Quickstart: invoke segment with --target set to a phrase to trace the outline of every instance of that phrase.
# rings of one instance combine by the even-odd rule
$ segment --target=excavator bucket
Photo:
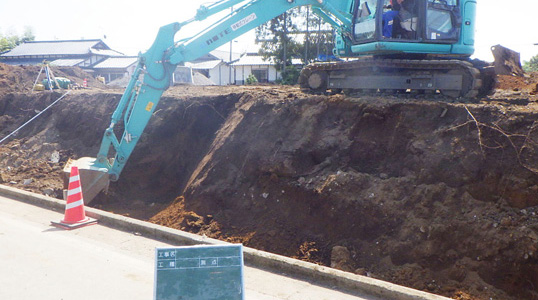
[[[500,45],[496,45],[490,48],[494,57],[494,61],[495,73],[498,75],[524,76],[524,71],[521,65],[520,58],[520,53],[514,51]]]
[[[79,170],[83,197],[85,204],[89,204],[101,191],[108,191],[109,179],[108,170],[105,168],[100,168],[95,166],[95,158],[88,157],[84,157],[76,160],[69,160],[66,164],[63,170],[65,176],[64,185],[65,189],[67,186],[72,166],[77,166]],[[66,199],[66,195],[64,191],[64,199]]]

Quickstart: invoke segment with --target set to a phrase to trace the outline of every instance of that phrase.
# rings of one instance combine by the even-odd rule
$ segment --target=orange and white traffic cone
[[[68,188],[64,219],[59,222],[51,221],[52,225],[69,230],[81,227],[96,224],[97,220],[85,216],[84,203],[78,167],[74,166],[71,169]]]

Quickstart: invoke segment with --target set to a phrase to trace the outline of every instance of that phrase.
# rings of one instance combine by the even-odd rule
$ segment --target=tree
[[[300,73],[298,69],[294,66],[292,65],[288,65],[290,66],[286,66],[286,69],[282,71],[280,83],[284,85],[292,85],[297,84]]]
[[[301,59],[305,65],[313,61],[321,54],[331,54],[334,46],[333,39],[333,35],[329,25],[320,18],[311,13],[310,7],[297,7],[281,15],[262,25],[256,29],[256,40],[261,46],[259,53],[266,59],[274,60],[277,70],[282,73],[282,84],[296,84],[298,77],[299,71],[292,67],[292,58]]]
[[[306,7],[302,14],[304,22],[302,27],[304,31],[304,40],[301,46],[304,54],[301,57],[305,65],[316,60],[321,55],[331,55],[334,47],[334,32],[329,24],[325,22],[319,17],[312,13],[310,7]]]
[[[32,28],[27,26],[23,34],[19,36],[20,35],[14,34],[9,34],[5,35],[5,36],[0,33],[0,53],[11,50],[20,44],[26,42],[35,40],[35,37],[33,33],[33,29]]]
[[[253,85],[257,83],[258,83],[258,81],[256,77],[252,74],[250,74],[246,80],[246,84],[249,85]]]
[[[534,55],[529,61],[524,61],[523,68],[525,71],[526,72],[538,72],[538,55]]]
[[[299,9],[295,8],[283,14],[260,26],[256,30],[256,39],[261,45],[260,54],[266,59],[272,59],[276,65],[276,69],[279,71],[286,69],[286,66],[291,64],[291,59],[293,55],[289,55],[299,51],[299,43],[292,38],[292,35],[298,31],[298,26],[294,23],[299,13]]]

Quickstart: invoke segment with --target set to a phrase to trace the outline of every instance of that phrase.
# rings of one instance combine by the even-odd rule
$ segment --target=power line
[[[67,91],[67,92],[48,106],[43,110],[26,122],[14,131],[5,137],[0,140],[0,144],[10,137],[11,136],[18,132],[21,129],[38,117],[54,105],[71,92],[69,91]]]

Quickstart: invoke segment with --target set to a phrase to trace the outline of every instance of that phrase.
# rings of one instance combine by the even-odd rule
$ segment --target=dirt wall
[[[218,133],[210,151],[192,175],[177,207],[196,212],[199,218],[173,219],[166,210],[152,220],[170,226],[189,228],[204,234],[221,236],[266,250],[330,265],[334,246],[345,246],[351,253],[352,261],[340,268],[455,297],[470,294],[480,298],[499,297],[529,298],[534,296],[538,275],[536,256],[537,244],[536,199],[535,113],[506,112],[502,107],[443,103],[352,100],[340,98],[312,97],[272,100],[246,95]]]
[[[461,299],[536,299],[538,282],[538,222],[536,132],[536,107],[532,102],[521,105],[505,102],[466,104],[383,97],[308,96],[293,88],[190,88],[169,91],[164,97],[119,181],[111,186],[110,196],[97,199],[97,206],[157,223],[246,245]],[[75,92],[14,137],[0,147],[0,175],[3,183],[42,193],[61,191],[60,167],[67,158],[96,155],[102,134],[121,94]],[[0,136],[6,135],[59,96],[43,93],[32,95],[12,93],[0,98]],[[55,151],[60,155],[58,162],[50,158]],[[344,254],[344,259],[337,259],[337,250]]]

